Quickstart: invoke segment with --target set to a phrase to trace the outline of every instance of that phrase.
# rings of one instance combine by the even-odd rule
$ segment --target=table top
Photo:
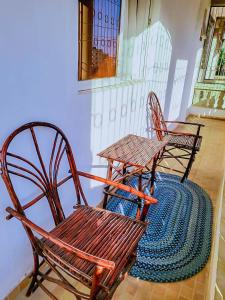
[[[129,134],[96,155],[104,158],[117,161],[122,163],[126,163],[132,166],[141,167],[146,167],[159,152],[169,141],[162,141],[154,140],[147,138]]]

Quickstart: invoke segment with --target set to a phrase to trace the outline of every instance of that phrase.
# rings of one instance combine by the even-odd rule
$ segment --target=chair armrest
[[[88,261],[104,268],[112,270],[115,268],[115,263],[112,261],[106,260],[95,256],[83,251],[76,248],[55,237],[50,233],[46,231],[28,219],[23,215],[19,213],[10,207],[6,207],[6,211],[18,219],[26,226],[35,231],[43,237],[57,245],[58,247],[63,248],[67,251],[74,254],[75,255],[80,258]]]
[[[188,136],[192,136],[194,137],[198,136],[198,135],[190,133],[185,132],[181,132],[168,130],[164,130],[156,128],[154,128],[150,127],[149,129],[151,130],[163,132],[170,134],[177,135]]]
[[[201,127],[205,127],[205,125],[199,123],[189,122],[184,121],[186,122],[180,121],[165,121],[165,123],[177,124],[181,124],[188,125],[197,126],[197,130],[196,134],[199,135]]]
[[[169,120],[165,121],[165,123],[171,123],[184,124],[196,126],[205,127],[205,125],[200,123],[189,122],[183,121],[167,121]]]
[[[127,186],[123,184],[106,179],[105,179],[101,177],[86,173],[79,171],[77,171],[78,175],[94,180],[110,185],[122,190],[126,191],[139,197],[145,200],[145,201],[148,205],[152,204],[156,204],[158,201],[154,198],[147,195],[142,192],[138,191],[135,189],[129,186]]]

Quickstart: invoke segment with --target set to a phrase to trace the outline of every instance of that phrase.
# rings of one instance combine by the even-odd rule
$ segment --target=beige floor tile
[[[6,300],[15,300],[17,296],[20,292],[20,290],[19,286],[15,288],[10,294],[7,298]]]
[[[179,290],[167,289],[165,295],[165,300],[175,300],[179,298]]]
[[[195,286],[196,279],[197,278],[193,277],[188,279],[183,281],[183,285],[184,285],[190,288],[194,288]]]
[[[151,289],[147,290],[139,288],[136,293],[135,296],[135,300],[140,300],[138,299],[145,300],[151,300],[151,297],[152,293]]]
[[[152,294],[150,298],[150,300],[160,300],[164,299],[165,294],[161,295],[158,295],[156,292]]]
[[[205,298],[205,296],[197,292],[195,292],[193,296],[193,300],[204,300]]]
[[[177,299],[182,300],[191,300],[188,298],[186,298],[182,296],[178,296],[180,297]]]
[[[181,296],[188,299],[192,299],[192,297],[194,293],[194,289],[186,286],[187,285],[182,285],[180,292],[180,296]]]
[[[170,283],[170,285],[167,289],[168,291],[168,289],[173,291],[179,294],[182,286],[182,283],[181,282],[177,282],[175,283]]]
[[[163,296],[164,295],[166,291],[166,286],[165,288],[163,284],[156,284],[154,285],[153,286],[153,290],[152,288],[153,293],[159,295],[159,296]]]

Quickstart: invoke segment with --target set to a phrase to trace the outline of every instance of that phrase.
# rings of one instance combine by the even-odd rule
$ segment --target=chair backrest
[[[60,198],[58,188],[65,184],[68,180],[72,179],[75,187],[77,203],[80,205],[82,198],[86,206],[87,204],[79,179],[75,163],[70,145],[65,135],[59,128],[52,124],[44,122],[33,122],[24,125],[15,130],[5,141],[3,145],[1,154],[2,176],[9,193],[15,209],[20,213],[25,215],[25,210],[39,202],[42,198],[46,197],[49,204],[54,221],[57,226],[65,217]],[[25,205],[21,192],[17,191],[16,180],[24,180],[32,191],[29,195],[32,195],[32,199],[26,200]]]
[[[166,134],[167,128],[162,111],[159,100],[156,94],[152,91],[151,91],[148,96],[148,103],[150,111],[151,118],[153,127],[156,129],[156,135],[158,139],[159,140],[163,140],[163,139],[167,133]]]

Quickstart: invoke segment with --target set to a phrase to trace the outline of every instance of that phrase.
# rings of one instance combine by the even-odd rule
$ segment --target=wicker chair
[[[39,287],[52,299],[57,299],[42,282],[46,280],[61,286],[74,295],[76,299],[111,299],[116,288],[132,265],[135,260],[137,244],[145,231],[147,225],[144,221],[149,205],[158,201],[130,187],[95,176],[77,170],[70,145],[64,133],[54,125],[42,122],[32,122],[24,125],[13,132],[4,143],[1,154],[2,175],[15,209],[9,207],[5,210],[9,213],[7,219],[14,217],[21,221],[31,243],[34,260],[34,270],[32,276],[32,280],[27,292],[27,297]],[[131,193],[143,199],[145,208],[140,219],[136,220],[102,209],[89,207],[79,180],[80,176],[99,181]],[[33,220],[37,206],[33,207],[36,204],[42,205],[44,199],[47,200],[53,219],[54,227],[48,231],[26,217],[25,211],[32,206]],[[66,217],[61,199],[62,192],[61,188],[66,186],[70,183],[75,190],[76,199],[74,212]],[[88,287],[90,292],[79,290],[65,277],[65,273]],[[34,192],[28,194],[33,197],[28,200],[29,196],[23,197],[22,192],[26,190],[25,183],[29,184],[29,188],[35,186]],[[46,141],[50,146],[48,150],[41,151],[40,142],[46,146]],[[44,272],[40,267],[43,263],[47,264],[48,269]],[[47,140],[42,137],[44,133],[49,135]],[[24,180],[23,185],[18,184],[17,180]],[[52,277],[50,272],[54,272],[57,276]],[[21,142],[17,143],[21,137]]]
[[[196,153],[200,150],[202,140],[202,136],[200,136],[200,130],[204,125],[198,123],[194,123],[177,121],[165,121],[161,108],[160,103],[158,98],[154,92],[150,92],[148,96],[148,105],[150,109],[151,120],[153,127],[149,128],[155,132],[158,140],[168,139],[169,141],[167,145],[159,163],[159,166],[163,166],[161,167],[172,170],[182,174],[181,182],[188,178],[191,168],[195,158]],[[195,130],[195,133],[185,132],[172,131],[168,130],[167,125],[168,123],[172,124],[193,126]],[[160,165],[163,159],[171,159],[171,158],[176,160],[181,167],[181,170],[170,168],[164,165]],[[174,154],[174,150],[178,150]]]

